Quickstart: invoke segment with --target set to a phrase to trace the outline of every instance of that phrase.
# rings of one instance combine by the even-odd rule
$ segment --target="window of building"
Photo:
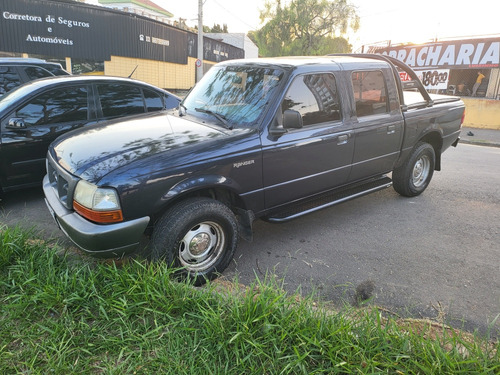
[[[304,126],[317,124],[327,122],[337,121],[341,119],[340,108],[340,103],[333,74],[322,73],[324,74],[314,74],[299,76],[293,81],[286,94],[282,104],[282,109],[283,113],[287,110],[293,110],[299,112],[303,119]]]
[[[72,74],[83,74],[100,75],[104,74],[104,61],[94,61],[85,59],[81,59],[71,58],[71,64]]]
[[[389,111],[389,103],[387,94],[386,83],[382,71],[360,71],[352,73],[352,82],[356,107],[357,117],[388,113]]]
[[[73,122],[78,121],[86,121],[88,118],[88,108],[87,89],[83,85],[82,87],[71,87],[55,89],[43,93],[32,99],[25,105],[16,112],[16,117],[22,118],[27,126],[45,125],[49,124]]]

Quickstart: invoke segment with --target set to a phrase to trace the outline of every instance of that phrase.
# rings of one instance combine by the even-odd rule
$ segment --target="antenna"
[[[138,65],[136,65],[136,66],[128,77],[129,78],[131,78],[134,73],[138,67]]]

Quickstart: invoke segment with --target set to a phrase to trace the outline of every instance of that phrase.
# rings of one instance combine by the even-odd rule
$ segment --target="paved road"
[[[443,156],[443,171],[435,173],[430,186],[424,194],[415,198],[404,198],[389,189],[283,224],[270,224],[258,220],[254,225],[254,243],[241,242],[234,261],[223,275],[230,279],[238,274],[239,281],[245,284],[251,283],[257,276],[274,275],[284,279],[284,287],[291,292],[301,288],[303,293],[315,292],[322,298],[340,305],[353,302],[356,288],[360,285],[374,286],[372,302],[402,316],[431,317],[468,330],[479,329],[483,334],[492,326],[494,336],[500,337],[500,318],[493,324],[500,311],[500,149],[461,144],[458,148],[448,150]],[[48,235],[60,235],[47,212],[40,191],[36,189],[8,195],[2,204],[4,213],[2,221],[10,225],[19,221],[28,226],[36,223]]]

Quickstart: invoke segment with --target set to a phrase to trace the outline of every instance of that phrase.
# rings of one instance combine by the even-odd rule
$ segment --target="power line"
[[[227,13],[231,16],[235,18],[241,23],[245,25],[251,29],[255,31],[258,29],[249,24],[240,18],[236,15],[229,11],[216,0],[210,0],[212,1]],[[209,0],[205,0],[207,1]]]

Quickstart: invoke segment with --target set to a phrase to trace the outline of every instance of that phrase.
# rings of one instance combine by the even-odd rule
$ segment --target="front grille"
[[[77,183],[79,179],[72,175],[55,162],[55,160],[48,154],[47,161],[47,172],[49,181],[51,186],[55,191],[61,203],[68,209],[72,209],[72,204],[74,191]]]

